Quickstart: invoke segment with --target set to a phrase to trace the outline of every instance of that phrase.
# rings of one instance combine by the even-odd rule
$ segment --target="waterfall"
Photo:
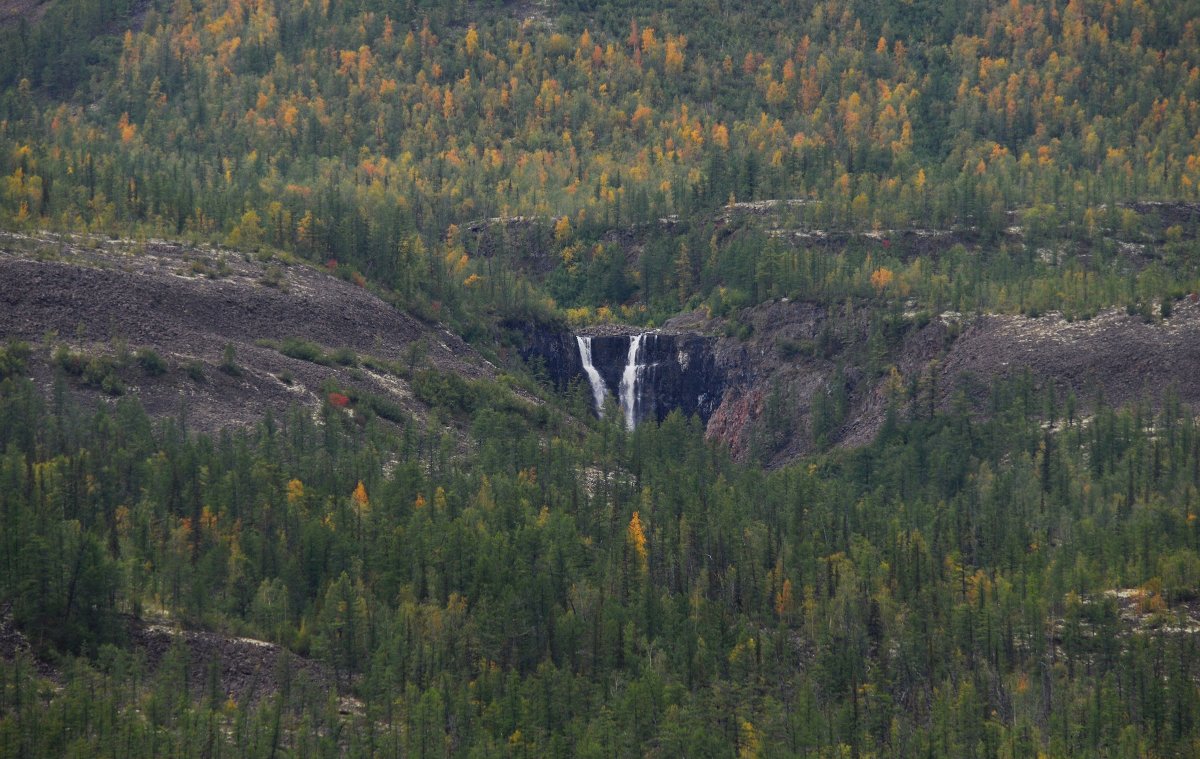
[[[592,390],[594,405],[597,415],[602,418],[604,411],[604,404],[607,394],[607,390],[603,378],[593,364],[592,355],[592,336],[577,335],[576,339],[580,354],[583,367]]]
[[[643,349],[648,332],[629,336],[629,346],[625,364],[618,387],[617,398],[627,429],[632,430],[636,426],[642,403],[640,383],[647,367],[638,362],[644,359]],[[597,415],[603,417],[605,400],[609,393],[608,388],[601,373],[594,363],[592,337],[583,335],[575,335],[582,365],[591,387],[594,405]],[[602,350],[602,359],[608,353]]]
[[[630,337],[629,351],[619,388],[619,399],[621,407],[624,413],[627,429],[632,430],[636,426],[638,401],[638,384],[643,368],[637,363],[646,332]]]

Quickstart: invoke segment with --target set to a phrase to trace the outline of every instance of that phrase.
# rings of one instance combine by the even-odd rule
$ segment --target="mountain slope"
[[[71,384],[77,393],[117,395],[131,391],[152,414],[175,414],[186,406],[190,425],[209,431],[233,424],[255,424],[268,409],[280,413],[293,404],[317,406],[333,391],[375,401],[376,410],[396,416],[396,408],[422,417],[429,404],[412,385],[427,373],[449,373],[465,381],[495,379],[497,369],[445,328],[425,324],[386,303],[366,289],[309,266],[275,260],[264,262],[238,252],[165,243],[86,242],[81,238],[0,236],[0,310],[4,315],[0,338],[35,344],[35,374],[48,390],[56,365],[78,375]],[[163,361],[160,367],[146,351],[152,351]]]
[[[870,443],[884,423],[890,407],[917,418],[953,408],[962,396],[969,408],[985,414],[996,412],[989,394],[998,380],[1029,380],[1030,389],[1040,394],[1052,390],[1062,405],[1070,399],[1078,415],[1085,415],[1100,401],[1118,406],[1145,401],[1159,407],[1169,395],[1186,404],[1200,407],[1200,391],[1193,379],[1200,373],[1200,306],[1191,296],[1170,304],[1170,317],[1148,317],[1113,308],[1087,320],[1068,320],[1057,312],[1035,317],[1016,315],[965,315],[949,312],[933,319],[916,314],[878,324],[879,314],[848,309],[830,311],[813,303],[779,301],[751,309],[739,318],[752,331],[749,339],[723,338],[716,345],[717,365],[728,377],[726,395],[708,423],[708,435],[727,444],[737,459],[755,458],[778,465],[831,443],[853,447]],[[725,319],[711,323],[681,318],[671,324],[709,331],[726,330]],[[888,337],[874,355],[871,333],[879,329]]]

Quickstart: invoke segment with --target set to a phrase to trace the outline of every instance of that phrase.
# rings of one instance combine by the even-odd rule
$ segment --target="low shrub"
[[[137,352],[136,357],[137,362],[147,376],[156,377],[165,374],[168,370],[168,366],[165,360],[155,351],[149,348],[143,348]]]

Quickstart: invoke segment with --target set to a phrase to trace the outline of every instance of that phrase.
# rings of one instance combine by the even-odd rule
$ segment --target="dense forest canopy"
[[[191,436],[176,423],[152,424],[131,399],[93,414],[60,399],[48,404],[18,370],[0,392],[1,592],[36,650],[79,654],[60,687],[45,691],[26,655],[0,669],[0,753],[56,756],[121,746],[123,756],[200,754],[200,747],[235,743],[265,757],[285,748],[301,755],[356,754],[477,755],[1006,756],[1174,756],[1194,749],[1200,704],[1196,680],[1200,431],[1186,408],[1099,410],[1088,421],[1023,380],[996,385],[984,423],[965,402],[951,413],[892,421],[871,447],[771,473],[733,464],[678,415],[627,436],[617,420],[579,436],[554,437],[517,415],[482,409],[473,414],[470,458],[457,458],[437,433],[354,422],[337,404],[327,404],[318,423],[305,412],[216,438]],[[209,680],[190,680],[185,647],[148,672],[143,652],[126,648],[129,614],[206,626],[283,643],[298,655],[318,657],[356,698],[349,708],[303,678],[271,698],[234,701]]]
[[[491,217],[535,217],[551,227],[566,279],[582,269],[593,282],[610,268],[627,270],[607,287],[563,286],[555,294],[568,305],[610,306],[672,294],[673,308],[725,286],[755,297],[753,253],[709,254],[707,234],[681,254],[678,244],[655,265],[638,267],[599,241],[605,229],[681,216],[685,221],[735,200],[793,199],[796,218],[825,229],[971,228],[992,239],[1013,224],[1082,237],[1137,224],[1119,201],[1196,197],[1200,180],[1200,46],[1196,2],[927,3],[781,2],[755,8],[727,2],[631,3],[401,3],[299,0],[128,3],[56,2],[40,21],[3,29],[0,113],[0,219],[6,224],[177,236],[288,250],[315,260],[335,258],[389,287],[446,301],[505,284],[501,273],[472,258],[459,228]]]
[[[764,469],[794,418],[778,387],[761,404],[762,453],[742,463],[679,413],[626,430],[617,413],[594,419],[586,386],[558,394],[512,356],[487,348],[504,373],[468,378],[410,359],[383,364],[299,334],[267,345],[293,358],[402,378],[425,413],[330,383],[313,407],[269,415],[250,427],[202,435],[178,417],[150,417],[120,377],[204,372],[122,344],[124,359],[46,340],[0,344],[0,756],[689,756],[1168,757],[1200,752],[1200,425],[1172,391],[1125,406],[1066,393],[1023,372],[974,379],[974,392],[938,399],[936,363],[900,376],[900,343],[948,311],[947,344],[973,314],[1061,312],[1064,320],[1086,320],[1113,306],[1166,330],[1176,302],[1200,289],[1200,1],[787,0],[757,5],[724,0],[507,2],[344,0],[49,0],[0,17],[0,229],[81,234],[70,255],[86,260],[87,235],[164,238],[224,246],[277,265],[317,265],[481,346],[521,319],[554,324],[659,323],[686,310],[745,340],[755,304],[801,300],[827,325],[811,342],[780,342],[771,360],[823,359],[833,380],[812,399],[812,457]],[[263,653],[262,688],[228,688],[219,661],[201,661],[187,642],[202,634]],[[847,414],[849,375],[878,392],[879,436],[857,450],[832,447]],[[27,258],[50,257],[63,237],[42,237]],[[230,343],[219,372],[241,372]],[[261,287],[286,285],[280,266]]]

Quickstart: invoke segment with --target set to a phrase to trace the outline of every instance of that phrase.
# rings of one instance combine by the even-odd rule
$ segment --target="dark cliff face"
[[[990,315],[966,319],[950,312],[933,319],[921,314],[898,314],[853,303],[835,306],[782,299],[743,310],[733,321],[694,311],[671,320],[664,330],[643,335],[637,421],[661,420],[674,409],[701,417],[708,437],[725,445],[735,459],[779,466],[813,451],[869,444],[892,413],[927,414],[931,408],[950,409],[964,397],[980,415],[988,414],[990,383],[997,378],[1027,375],[1038,389],[1053,384],[1062,398],[1074,392],[1082,410],[1099,394],[1112,403],[1131,403],[1145,398],[1158,405],[1169,387],[1176,398],[1196,407],[1200,401],[1200,304],[1187,298],[1176,304],[1171,318],[1152,323],[1115,307],[1089,320],[1068,321],[1057,313],[1036,318],[1013,315]],[[524,357],[541,364],[558,387],[587,383],[575,336],[565,329],[525,327]],[[610,396],[617,396],[634,334],[627,328],[608,327],[609,332],[591,336],[592,358]]]
[[[714,350],[715,342],[713,338],[697,335],[649,332],[644,335],[636,361],[641,368],[637,389],[636,418],[638,422],[650,419],[661,421],[674,409],[686,415],[698,415],[705,424],[720,403],[725,389],[725,374],[717,368]],[[629,359],[630,345],[633,335],[596,336],[592,340],[593,362],[611,393],[616,394]]]
[[[576,340],[572,333],[545,324],[521,321],[506,322],[505,327],[519,333],[518,352],[524,362],[534,367],[535,372],[543,373],[559,392],[565,390],[575,381],[583,378],[583,368]]]
[[[653,355],[662,357],[648,372],[652,414],[660,421],[673,409],[678,409],[686,415],[697,414],[705,424],[722,401],[725,389],[725,377],[715,360],[715,339],[706,336],[682,334],[656,336]]]
[[[593,336],[591,340],[592,360],[610,394],[617,395],[628,356],[630,341],[633,335],[621,334],[615,335],[601,335]],[[584,382],[588,381],[583,377]]]
[[[637,362],[641,369],[637,386],[636,418],[638,422],[650,419],[660,421],[676,408],[685,415],[698,415],[705,424],[721,402],[726,384],[724,373],[718,368],[715,358],[715,339],[703,335],[649,332],[643,336]],[[526,362],[543,367],[547,377],[557,388],[564,389],[574,382],[587,383],[576,335],[541,325],[526,324],[516,327],[524,339],[519,353]],[[629,359],[630,345],[636,333],[591,336],[592,361],[611,396],[617,397]]]

